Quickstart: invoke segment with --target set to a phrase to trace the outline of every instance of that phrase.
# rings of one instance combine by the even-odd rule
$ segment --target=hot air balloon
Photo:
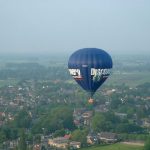
[[[93,101],[92,97],[98,88],[103,84],[110,74],[113,65],[111,57],[107,52],[101,49],[95,48],[85,48],[75,51],[70,57],[68,63],[68,68],[71,75],[80,86],[91,95],[89,101],[92,102],[94,102]]]

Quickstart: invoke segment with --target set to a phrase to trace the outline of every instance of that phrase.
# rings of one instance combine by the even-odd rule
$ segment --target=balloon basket
[[[89,104],[94,104],[94,99],[90,98],[88,101]]]

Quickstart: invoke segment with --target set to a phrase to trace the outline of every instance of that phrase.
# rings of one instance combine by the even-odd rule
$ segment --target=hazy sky
[[[88,47],[95,47],[104,49],[111,53],[128,53],[132,52],[139,53],[150,53],[150,0],[0,0],[0,52],[11,53],[15,52],[20,53],[45,53],[58,52],[61,54],[65,52],[71,53],[77,49]]]

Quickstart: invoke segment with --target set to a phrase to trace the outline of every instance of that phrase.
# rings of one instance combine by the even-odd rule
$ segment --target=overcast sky
[[[67,52],[71,53],[77,49],[88,47],[95,47],[103,49],[111,53],[146,53],[144,54],[150,53],[150,0],[0,0],[0,53],[4,52],[7,53],[43,53],[47,54],[48,53],[57,52],[60,54]]]

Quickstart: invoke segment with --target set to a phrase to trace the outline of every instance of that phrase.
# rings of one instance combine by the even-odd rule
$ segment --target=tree
[[[0,143],[3,143],[6,139],[6,133],[5,135],[4,131],[0,131]]]
[[[47,133],[52,133],[56,131],[56,130],[67,129],[71,130],[74,129],[73,119],[72,110],[70,108],[66,107],[58,107],[53,109],[47,114],[46,114],[40,118],[38,122],[33,126],[32,131],[34,133],[43,133],[42,128],[44,128],[44,132]]]
[[[111,107],[112,109],[116,109],[120,106],[122,102],[121,103],[121,98],[118,98],[120,97],[116,94],[113,94],[112,96]]]
[[[131,123],[121,123],[116,126],[116,130],[117,132],[128,133],[136,133],[134,132],[138,133],[143,131],[142,127],[139,126],[135,124]]]
[[[83,146],[86,145],[87,141],[86,136],[87,138],[88,131],[86,130],[87,129],[83,130],[78,129],[74,131],[71,136],[71,139],[77,141],[81,142],[81,143]]]
[[[19,114],[15,117],[14,124],[17,126],[15,127],[22,128],[29,128],[31,122],[31,118],[28,112],[26,111],[28,110],[23,110],[19,112]]]
[[[24,129],[21,129],[20,134],[20,138],[18,146],[18,150],[27,150],[26,138]]]
[[[42,145],[41,150],[47,150],[45,147],[45,146]]]
[[[99,113],[96,113],[92,119],[92,126],[93,130],[97,132],[102,131],[105,126],[105,122],[106,122],[104,115]]]
[[[55,137],[64,136],[65,134],[65,130],[63,129],[59,130],[57,130],[54,134],[53,136]]]
[[[69,129],[73,129],[74,128],[73,119],[72,113],[73,113],[71,109],[66,107],[59,107],[53,110],[55,111],[52,111],[53,117],[55,121],[56,119],[57,123],[62,123],[62,126],[65,128]]]

